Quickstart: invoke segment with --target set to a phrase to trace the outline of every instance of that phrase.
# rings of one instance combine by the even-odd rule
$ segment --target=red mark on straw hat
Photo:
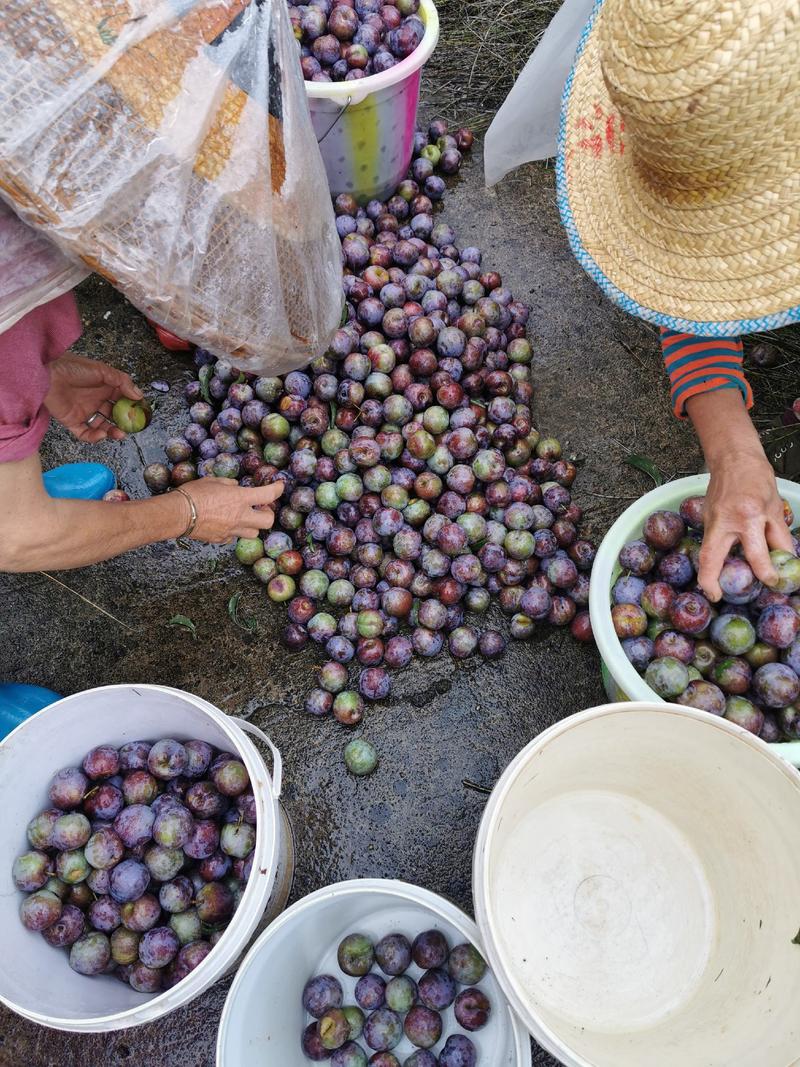
[[[622,134],[624,130],[624,121],[617,115],[612,113],[607,116],[606,121],[606,142],[610,150],[622,154],[624,151],[624,144],[622,138]]]
[[[586,131],[586,135],[577,139],[577,148],[585,152],[589,152],[598,160],[605,151],[619,155],[623,154],[624,150],[623,134],[624,130],[624,120],[615,112],[605,112],[600,103],[595,103],[592,117],[583,116],[577,119],[575,124],[576,130]]]

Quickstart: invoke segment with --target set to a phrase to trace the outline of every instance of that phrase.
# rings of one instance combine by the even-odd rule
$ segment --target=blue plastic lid
[[[0,738],[4,738],[14,729],[36,712],[60,699],[61,695],[41,686],[17,683],[0,683]]]
[[[116,481],[114,473],[105,465],[98,463],[87,463],[81,462],[62,465],[42,474],[46,492],[52,497],[59,498],[94,500],[102,499],[106,492],[114,488]]]

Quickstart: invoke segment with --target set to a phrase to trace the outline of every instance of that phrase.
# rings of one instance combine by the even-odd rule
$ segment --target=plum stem
[[[492,787],[485,786],[468,779],[463,779],[462,784],[464,787],[482,794],[489,795],[492,793]]]

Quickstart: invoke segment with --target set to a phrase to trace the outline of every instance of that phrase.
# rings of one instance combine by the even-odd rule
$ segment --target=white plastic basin
[[[758,739],[725,720],[671,704],[630,702],[582,711],[545,731],[517,756],[493,791],[482,821],[475,849],[473,888],[478,922],[491,965],[509,1001],[541,1045],[569,1067],[788,1067],[800,1061],[800,946],[792,942],[800,926],[800,775]]]
[[[273,746],[273,778],[245,730],[267,739],[247,723],[239,723],[202,699],[181,691],[153,685],[112,685],[78,693],[53,703],[24,722],[0,743],[0,899],[0,926],[3,950],[0,954],[0,1001],[15,1012],[42,1025],[78,1032],[113,1031],[151,1021],[194,999],[234,966],[269,910],[281,858],[287,846],[280,817],[281,760]],[[47,791],[51,776],[60,768],[78,765],[93,746],[106,742],[119,746],[132,740],[165,738],[204,740],[222,749],[237,752],[247,768],[256,798],[258,819],[253,871],[231,923],[215,948],[188,977],[169,990],[156,995],[140,994],[110,975],[88,978],[75,974],[69,967],[67,952],[52,947],[22,926],[17,913],[22,899],[11,878],[12,858],[27,850],[26,823],[48,805]]]
[[[483,951],[477,927],[464,913],[443,898],[424,889],[395,880],[362,879],[339,883],[310,894],[288,909],[266,929],[246,957],[229,992],[219,1028],[216,1067],[307,1067],[308,1063],[300,1048],[302,1029],[311,1021],[302,1008],[301,997],[306,980],[323,972],[341,977],[346,999],[354,981],[340,974],[336,957],[337,945],[346,934],[357,931],[376,939],[392,932],[404,932],[410,938],[431,927],[442,931],[452,947],[467,940]],[[531,1067],[530,1039],[507,1004],[495,977],[489,972],[480,984],[494,1007],[487,1027],[469,1036],[478,1049],[480,1067]],[[461,1032],[450,1008],[444,1014],[443,1040],[448,1033]],[[414,1048],[405,1038],[393,1051],[402,1064]],[[422,973],[413,964],[409,974],[416,979]]]
[[[621,571],[618,562],[619,552],[626,543],[641,536],[644,522],[656,510],[676,510],[686,497],[706,494],[709,478],[708,473],[671,481],[650,491],[625,510],[612,526],[601,543],[593,566],[590,593],[590,611],[593,633],[601,657],[604,688],[611,701],[629,700],[660,701],[660,697],[650,688],[625,655],[614,629],[611,616],[610,591]],[[793,509],[796,521],[800,523],[800,484],[777,478],[778,491]],[[773,744],[773,750],[796,766],[800,766],[800,741]]]

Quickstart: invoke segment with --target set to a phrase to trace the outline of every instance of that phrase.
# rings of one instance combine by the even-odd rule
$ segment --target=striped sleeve
[[[678,418],[686,419],[685,404],[691,397],[714,390],[735,388],[740,390],[747,408],[753,405],[752,390],[743,373],[743,348],[741,339],[702,337],[674,331],[661,327],[661,342],[665,365],[670,380],[673,411]]]

